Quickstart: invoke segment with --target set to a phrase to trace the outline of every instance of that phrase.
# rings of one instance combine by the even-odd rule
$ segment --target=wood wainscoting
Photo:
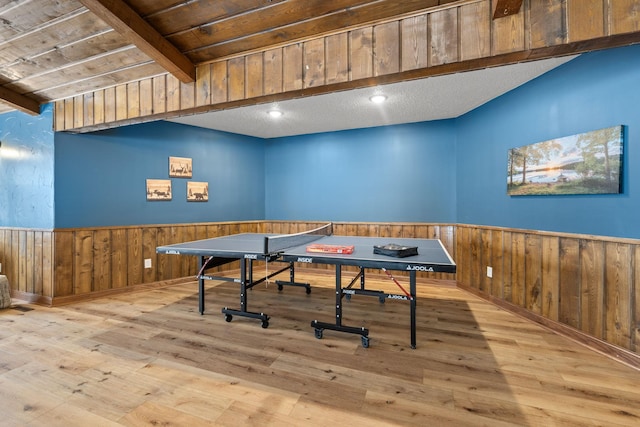
[[[333,222],[333,233],[337,235],[375,237],[390,237],[389,243],[393,243],[393,238],[431,238],[440,239],[449,253],[455,260],[455,224],[417,223],[378,223],[344,222]],[[302,222],[280,221],[266,221],[265,226],[265,232],[283,234],[309,230],[326,224],[326,222]],[[455,274],[447,273],[433,273],[417,272],[417,278],[455,281]],[[329,265],[316,265],[313,269],[321,269],[334,268]],[[356,267],[344,266],[343,271],[355,271]],[[379,270],[373,269],[367,269],[366,271],[375,274],[380,274]],[[393,272],[399,276],[404,274]]]
[[[640,366],[640,294],[637,290],[640,279],[640,240],[547,232],[461,224],[335,222],[334,234],[398,238],[402,237],[439,238],[457,263],[457,274],[418,273],[420,279],[456,281],[458,286],[503,307],[554,329],[624,362]],[[14,297],[49,305],[57,305],[108,294],[162,285],[196,274],[197,258],[155,254],[155,248],[159,245],[245,232],[292,233],[320,226],[324,222],[290,221],[249,221],[235,222],[43,230],[0,228],[0,259],[3,274],[8,276]],[[144,259],[151,259],[151,268],[144,268]],[[235,263],[222,267],[226,269],[239,268]],[[487,276],[487,267],[492,267],[492,277]]]
[[[6,275],[10,284],[12,296],[18,298],[32,302],[48,304],[53,293],[53,265],[54,255],[53,232],[49,230],[18,228],[0,228],[0,274]]]
[[[640,279],[640,241],[632,239],[612,238],[596,236],[543,232],[457,224],[456,243],[457,282],[459,287],[469,290],[510,310],[571,336],[576,339],[623,361],[629,356],[635,356],[635,364],[640,361],[640,313],[640,296],[637,290]],[[492,277],[488,277],[487,267],[492,267]],[[632,355],[616,349],[628,350]]]
[[[263,221],[250,221],[248,222],[236,222],[158,225],[125,227],[86,228],[55,230],[55,277],[53,293],[54,304],[70,302],[95,293],[113,292],[145,284],[162,283],[195,275],[197,271],[197,257],[161,255],[156,253],[157,246],[246,232],[261,232]],[[145,260],[151,260],[151,267],[145,269]]]
[[[262,221],[193,224],[150,225],[136,226],[60,229],[51,231],[11,228],[0,228],[0,261],[3,273],[8,277],[13,297],[46,305],[57,305],[106,294],[138,289],[143,285],[159,285],[197,274],[197,257],[179,257],[155,254],[156,246],[244,232],[261,232],[263,225]],[[151,268],[144,268],[145,259],[151,259]]]

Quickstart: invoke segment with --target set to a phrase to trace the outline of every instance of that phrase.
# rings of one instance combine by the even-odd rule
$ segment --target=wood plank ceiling
[[[0,0],[0,114],[15,109],[38,115],[40,105],[84,93],[169,72],[185,83],[195,80],[195,66],[219,59],[330,33],[451,3],[465,3],[463,0],[209,0]]]

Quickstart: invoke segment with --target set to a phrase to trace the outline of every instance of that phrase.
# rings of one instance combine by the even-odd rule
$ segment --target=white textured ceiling
[[[562,57],[453,74],[387,85],[295,99],[281,102],[255,105],[171,119],[173,122],[263,138],[270,138],[407,123],[445,119],[458,117],[491,100],[571,60],[577,56]],[[368,97],[379,93],[386,95],[388,101],[379,105],[371,103]],[[274,107],[285,114],[276,120],[266,113]]]

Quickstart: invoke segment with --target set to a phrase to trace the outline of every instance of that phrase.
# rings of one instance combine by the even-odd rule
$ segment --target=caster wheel
[[[311,293],[311,289],[310,287],[306,287],[306,294],[310,294]]]
[[[269,324],[270,323],[266,320],[264,321],[262,321],[261,325],[263,329],[264,329],[268,328]]]
[[[349,301],[351,300],[351,294],[346,294],[345,297],[346,300]]]
[[[226,314],[225,317],[225,321],[227,322],[231,322],[233,318],[234,317],[230,314]]]
[[[323,337],[323,330],[321,329],[315,329],[315,337],[318,339],[322,339]]]
[[[379,297],[379,302],[382,304],[386,303],[385,302],[385,297]]]
[[[369,346],[369,338],[364,336],[362,336],[361,339],[363,348],[368,348]]]
[[[278,283],[277,289],[278,287],[278,291],[282,291],[283,289],[283,285],[279,284]]]

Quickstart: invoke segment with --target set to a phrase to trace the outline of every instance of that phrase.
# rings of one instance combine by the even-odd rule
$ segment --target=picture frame
[[[209,198],[208,187],[208,182],[200,182],[189,181],[187,184],[187,202],[208,202]]]
[[[172,184],[171,180],[167,179],[146,179],[146,189],[147,201],[170,201],[172,198]]]
[[[169,156],[169,177],[182,178],[192,178],[192,158],[177,157]]]
[[[622,174],[624,143],[624,126],[619,125],[510,149],[508,153],[507,170],[507,193],[511,196],[549,195],[600,194],[614,194],[622,192]]]

